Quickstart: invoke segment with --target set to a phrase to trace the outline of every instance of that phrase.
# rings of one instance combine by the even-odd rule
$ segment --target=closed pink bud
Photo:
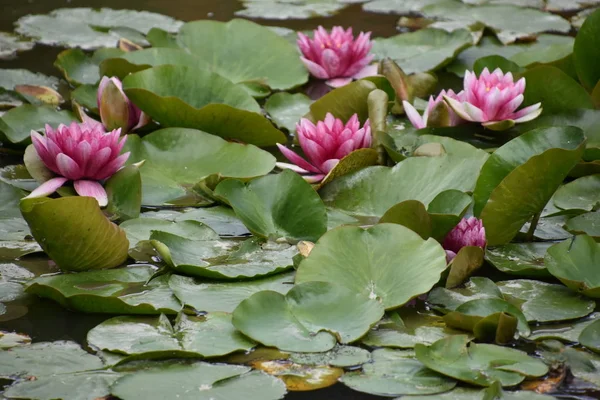
[[[106,129],[109,130],[120,128],[123,134],[146,125],[151,120],[143,112],[130,101],[123,90],[121,81],[115,77],[108,78],[104,76],[99,85],[97,95],[97,102],[100,114],[101,120]]]
[[[468,121],[479,122],[491,129],[506,129],[517,123],[531,121],[542,113],[541,102],[517,111],[517,108],[523,103],[526,83],[524,77],[515,82],[511,72],[505,74],[498,68],[491,73],[486,67],[478,78],[474,72],[466,71],[464,81],[464,99],[460,101],[445,95],[445,100],[460,117]]]
[[[279,150],[294,164],[282,163],[276,163],[281,168],[290,169],[304,175],[306,180],[312,183],[321,181],[341,159],[356,149],[371,147],[371,131],[368,119],[361,128],[357,113],[353,115],[346,124],[328,112],[325,119],[314,124],[307,119],[301,119],[296,128],[299,143],[308,161],[304,159],[291,150],[277,143]]]
[[[45,196],[54,192],[68,181],[73,181],[75,191],[82,196],[88,196],[96,198],[101,206],[107,205],[107,193],[99,182],[109,178],[123,166],[131,153],[120,154],[127,137],[120,138],[121,130],[117,129],[106,133],[100,124],[80,123],[73,122],[70,126],[61,125],[55,130],[46,124],[46,134],[42,135],[35,131],[31,132],[32,143],[38,155],[48,169],[58,176],[45,182],[28,196],[29,198]]]
[[[458,225],[453,228],[446,236],[442,244],[443,247],[446,251],[449,262],[464,246],[475,246],[485,248],[487,242],[484,228],[481,220],[474,217],[463,218]]]
[[[367,76],[376,74],[376,67],[368,66],[374,56],[369,53],[373,44],[370,38],[371,33],[361,33],[355,40],[351,27],[346,30],[339,26],[334,26],[329,34],[321,25],[315,32],[312,39],[299,32],[297,42],[302,55],[301,60],[313,76],[320,79],[328,79],[331,86],[341,86],[349,82],[354,78],[358,79]]]

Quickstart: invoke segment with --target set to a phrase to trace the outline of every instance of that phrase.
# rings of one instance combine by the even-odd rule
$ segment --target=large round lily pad
[[[579,30],[574,44],[573,59],[574,65],[580,80],[588,90],[592,90],[600,79],[600,74],[595,66],[600,60],[596,50],[599,44],[600,22],[600,12],[597,11],[586,17],[585,21]]]
[[[547,277],[550,275],[547,271],[544,264],[544,257],[548,248],[553,244],[549,242],[536,242],[532,243],[513,243],[486,249],[485,259],[500,271],[515,275],[533,277]]]
[[[434,70],[452,60],[455,55],[472,44],[472,37],[469,31],[465,29],[459,29],[449,32],[444,30],[427,28],[410,33],[404,33],[388,38],[375,40],[372,51],[377,59],[392,58],[407,74]]]
[[[596,243],[594,239],[587,235],[579,235],[564,241],[549,248],[545,259],[545,263],[549,272],[571,289],[594,298],[600,298],[600,274],[598,274],[598,267],[600,264],[600,244]]]
[[[575,217],[568,220],[564,227],[567,231],[576,234],[586,234],[592,237],[597,241],[600,241],[600,213],[596,212],[590,212]]]
[[[167,283],[170,276],[164,275],[150,280],[156,271],[152,267],[146,266],[132,266],[117,269],[45,276],[35,278],[27,283],[26,292],[54,300],[65,307],[83,312],[96,313],[127,314],[175,314],[180,310],[181,305],[174,296]]]
[[[418,234],[403,226],[395,224],[379,224],[366,230],[358,227],[344,226],[332,230],[322,236],[306,259],[301,262],[296,275],[296,283],[312,281],[324,281],[341,285],[370,299],[376,299],[382,303],[386,309],[395,308],[404,304],[413,298],[428,291],[440,280],[440,275],[446,268],[446,260],[445,253],[439,244],[433,239],[423,240]]]
[[[466,192],[473,190],[480,168],[488,157],[485,151],[480,150],[468,158],[446,155],[434,157],[411,157],[399,163],[393,168],[378,166],[368,167],[356,172],[340,177],[323,188],[320,193],[326,205],[354,215],[372,216],[381,217],[391,206],[406,200],[418,200],[426,206],[441,192],[452,189]],[[372,197],[371,193],[378,193]]]
[[[116,267],[127,259],[127,251],[129,244],[124,231],[105,217],[94,198],[73,196],[58,199],[38,198],[22,200],[20,207],[23,215],[31,229],[32,234],[44,250],[56,263],[62,270],[81,271],[92,269],[103,269]]]
[[[176,323],[173,327],[165,315],[157,317],[115,317],[101,323],[88,332],[87,338],[88,344],[98,349],[130,355],[136,355],[152,353],[153,358],[162,355],[166,358],[170,358],[175,354],[183,353],[187,356],[206,357],[222,356],[237,351],[246,351],[253,347],[255,343],[236,331],[231,322],[231,315],[226,313],[212,313],[199,317],[182,315],[178,317]]]
[[[210,364],[202,362],[171,362],[169,363],[156,363],[150,367],[126,375],[115,383],[111,388],[111,393],[124,400],[162,400],[168,398],[176,398],[180,400],[276,400],[282,398],[286,392],[285,385],[278,379],[261,372],[253,371],[248,367],[222,364]]]
[[[244,88],[209,70],[186,66],[174,65],[161,65],[129,75],[123,82],[123,87],[128,97],[142,110],[165,127],[179,127],[199,129],[226,138],[234,139],[257,145],[270,145],[285,142],[285,136],[260,114],[260,107]]]
[[[199,311],[214,312],[220,311],[225,312],[231,312],[243,301],[255,293],[262,291],[273,291],[284,294],[288,292],[293,286],[294,273],[286,273],[255,280],[238,282],[206,282],[190,277],[186,277],[179,275],[172,275],[169,282],[169,286],[177,297],[182,303]]]
[[[226,180],[219,184],[213,193],[226,200],[251,232],[258,236],[270,239],[284,238],[294,241],[304,240],[315,241],[327,230],[327,217],[325,207],[319,196],[306,181],[294,172],[288,170],[279,174],[267,176],[253,180],[246,185],[238,180]]]
[[[511,348],[488,344],[478,344],[471,342],[466,335],[455,335],[440,340],[429,346],[421,344],[414,345],[417,359],[431,369],[440,373],[477,386],[490,386],[498,380],[502,386],[513,386],[518,384],[528,377],[535,377],[544,375],[548,372],[548,368],[542,361],[529,356],[525,352]]]
[[[128,162],[133,163],[146,160],[140,171],[142,176],[142,203],[146,205],[159,205],[193,193],[192,187],[209,176],[247,178],[264,175],[275,167],[275,158],[268,153],[254,146],[228,142],[220,138],[198,130],[179,128],[168,128],[153,132],[141,138],[136,135],[129,135],[126,145],[127,150],[132,152]]]
[[[563,210],[570,210],[573,212],[580,213],[586,211],[592,211],[600,206],[600,175],[596,174],[582,177],[566,184],[559,188],[553,198],[555,206]]]
[[[583,133],[578,127],[557,127],[555,128],[542,128],[530,131],[512,140],[492,154],[481,170],[474,193],[474,213],[481,218],[486,229],[488,245],[493,246],[507,243],[517,234],[522,226],[536,214],[540,213],[556,189],[581,157],[585,144]]]
[[[230,240],[192,240],[173,234],[159,231],[155,231],[151,236],[151,242],[160,256],[174,270],[183,274],[223,280],[234,280],[254,278],[276,274],[292,268],[293,258],[298,252],[295,246],[285,243],[265,242],[257,238],[251,238],[241,242]]]
[[[291,43],[268,28],[246,20],[235,19],[226,23],[206,20],[190,22],[181,27],[177,40],[179,45],[203,60],[208,60],[212,69],[233,82],[242,82],[255,81],[263,83],[276,90],[285,90],[305,83],[309,75],[299,58],[298,52]]]
[[[348,343],[360,339],[384,314],[383,306],[378,302],[365,296],[342,286],[326,282],[308,282],[294,286],[286,295],[271,291],[258,292],[240,303],[233,313],[233,322],[235,327],[249,337],[268,346],[272,346],[285,351],[310,352],[322,352],[333,348],[336,343],[336,337],[342,343]],[[283,336],[280,332],[287,332]]]
[[[30,136],[31,130],[42,131],[47,123],[54,128],[61,124],[67,125],[76,120],[75,115],[68,111],[58,111],[54,108],[46,106],[22,105],[6,112],[0,118],[0,137],[4,136],[9,142],[16,143],[28,142]]]
[[[456,381],[439,374],[427,368],[412,356],[411,352],[386,349],[377,349],[372,354],[373,362],[363,366],[362,372],[351,372],[344,375],[340,380],[346,385],[355,390],[381,396],[419,395],[439,393],[448,391],[456,385]]]
[[[158,231],[165,232],[180,236],[192,240],[219,240],[218,234],[206,225],[200,222],[192,220],[185,220],[176,222],[162,219],[141,217],[133,219],[124,222],[119,226],[125,231],[130,243],[130,247],[134,247],[138,242],[150,239],[153,231]]]

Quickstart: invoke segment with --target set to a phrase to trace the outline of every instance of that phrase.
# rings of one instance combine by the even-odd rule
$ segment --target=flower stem
[[[531,221],[531,224],[526,236],[527,243],[528,242],[533,242],[534,238],[534,234],[540,218],[541,214],[541,212],[539,212],[534,215]]]

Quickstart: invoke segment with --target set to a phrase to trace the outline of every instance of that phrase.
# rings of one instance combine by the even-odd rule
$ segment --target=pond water
[[[0,31],[12,31],[14,21],[27,14],[44,14],[61,7],[105,7],[117,9],[123,8],[149,11],[164,14],[185,21],[204,19],[211,19],[219,21],[228,21],[235,17],[234,12],[243,8],[237,0],[131,0],[126,3],[120,0],[0,0],[1,11],[0,18]],[[35,298],[28,298],[23,304],[13,305],[9,313],[0,316],[0,329],[9,331],[26,333],[36,342],[43,341],[72,340],[83,344],[89,330],[111,316],[70,312],[52,301]],[[397,33],[396,23],[398,19],[397,15],[370,14],[363,11],[360,4],[353,4],[331,17],[294,20],[257,20],[260,24],[286,27],[296,30],[312,29],[321,24],[328,28],[334,25],[353,26],[355,31],[372,31],[374,36],[387,37]],[[22,68],[34,70],[49,75],[60,76],[53,63],[61,49],[48,46],[39,45],[32,51],[24,52],[14,59],[0,62],[0,68]],[[290,400],[367,400],[385,398],[352,391],[341,383],[326,389],[308,392],[291,392],[284,398]],[[600,398],[600,392],[589,389],[585,383],[575,380],[572,385],[564,389],[562,393],[554,394],[557,398],[587,400]],[[21,163],[21,156],[7,153],[0,153],[0,166]],[[32,264],[37,264],[42,271],[48,269],[47,260],[33,257],[25,259]]]

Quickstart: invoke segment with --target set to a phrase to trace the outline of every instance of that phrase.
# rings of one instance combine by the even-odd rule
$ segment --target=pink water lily
[[[328,79],[327,84],[334,87],[342,86],[354,80],[377,74],[377,65],[369,65],[374,56],[369,53],[373,44],[370,38],[371,32],[361,32],[355,40],[351,27],[345,30],[340,26],[333,27],[330,34],[321,25],[314,31],[313,40],[302,33],[298,33],[298,45],[302,54],[301,60],[313,76],[320,79]]]
[[[498,68],[491,73],[485,67],[478,79],[474,72],[466,71],[464,79],[464,86],[465,98],[461,101],[448,96],[443,97],[449,106],[462,118],[468,121],[479,122],[486,127],[496,130],[508,129],[516,123],[531,121],[542,113],[541,102],[517,111],[516,110],[523,103],[526,83],[525,78],[521,78],[515,83],[511,72],[505,74]]]
[[[460,250],[462,248],[466,246],[475,246],[485,248],[487,243],[485,229],[480,219],[473,217],[463,218],[458,225],[453,228],[446,236],[442,244],[442,246],[446,251],[448,262],[452,260]]]
[[[465,100],[465,96],[464,91],[456,93],[450,89],[449,91],[442,90],[436,98],[430,96],[427,107],[422,115],[420,115],[413,105],[403,100],[403,106],[406,114],[413,126],[418,129],[422,129],[431,126],[455,126],[463,122],[464,122],[444,101],[444,96],[454,99],[460,102]],[[433,114],[437,107],[444,107],[447,111],[447,121],[442,121],[436,120],[433,124],[429,117]]]
[[[117,78],[104,76],[99,85],[97,93],[97,104],[99,109],[101,120],[106,129],[110,130],[121,128],[123,134],[142,127],[150,122],[150,118],[131,102],[123,90],[121,81]]]
[[[297,124],[296,128],[299,144],[308,160],[304,159],[291,150],[279,144],[277,146],[283,154],[292,164],[278,162],[277,167],[284,169],[290,169],[305,176],[304,179],[311,183],[319,182],[336,166],[341,159],[356,149],[371,147],[371,131],[368,119],[361,128],[357,113],[353,115],[345,125],[342,120],[336,118],[328,112],[324,121],[318,121],[316,125],[304,118]]]
[[[57,175],[44,183],[33,191],[27,198],[47,196],[60,188],[68,181],[73,181],[74,190],[81,196],[88,196],[96,198],[101,207],[107,205],[107,194],[100,182],[110,177],[122,167],[131,153],[120,154],[127,137],[120,138],[121,130],[117,129],[106,133],[101,126],[85,123],[80,124],[73,122],[68,126],[60,125],[55,131],[47,124],[44,136],[35,131],[31,131],[31,138],[36,152],[47,168]]]

